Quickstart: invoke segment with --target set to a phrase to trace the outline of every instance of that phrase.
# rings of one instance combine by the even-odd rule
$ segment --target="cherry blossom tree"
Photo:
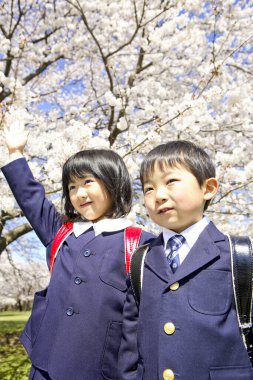
[[[0,310],[14,308],[21,311],[32,308],[31,307],[35,291],[46,287],[49,277],[47,269],[41,259],[39,260],[32,257],[26,254],[23,261],[22,254],[14,260],[11,248],[7,248],[0,257],[0,287],[1,291],[0,304]],[[23,246],[21,251],[24,251]]]
[[[251,1],[214,1],[204,2],[197,0],[102,0],[98,1],[76,0],[11,0],[0,2],[0,30],[1,42],[0,65],[0,99],[2,110],[1,128],[4,123],[24,123],[30,132],[26,156],[34,174],[45,186],[47,194],[57,201],[61,190],[61,167],[66,158],[77,151],[89,147],[105,146],[115,150],[124,157],[132,177],[136,197],[131,217],[150,227],[142,202],[138,171],[143,155],[159,143],[173,139],[186,139],[196,142],[209,153],[215,162],[220,183],[219,193],[207,212],[225,233],[251,234],[253,224],[251,216],[253,209],[253,127],[253,34],[252,30],[253,10]],[[32,229],[22,218],[22,214],[17,206],[3,177],[1,177],[0,222],[0,253],[12,243]],[[1,165],[8,159],[1,129],[0,142]]]

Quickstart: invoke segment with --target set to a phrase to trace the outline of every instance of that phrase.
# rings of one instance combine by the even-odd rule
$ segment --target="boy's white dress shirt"
[[[179,234],[183,235],[185,239],[185,241],[182,246],[178,249],[179,261],[180,259],[180,266],[197,240],[199,236],[206,227],[209,224],[210,220],[207,216],[204,216],[201,220],[186,229]],[[168,240],[173,236],[177,234],[176,232],[165,228],[162,229],[164,244],[164,248],[166,247],[167,243]]]

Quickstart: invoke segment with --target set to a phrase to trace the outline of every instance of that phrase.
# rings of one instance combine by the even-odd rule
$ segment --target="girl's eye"
[[[70,192],[72,190],[75,189],[75,186],[73,185],[69,185],[68,189],[69,189]]]
[[[90,178],[86,179],[84,181],[85,186],[87,184],[89,184],[94,182],[94,179]]]

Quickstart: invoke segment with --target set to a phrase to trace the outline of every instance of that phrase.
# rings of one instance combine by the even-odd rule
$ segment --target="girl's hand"
[[[8,149],[10,156],[17,154],[23,154],[24,148],[27,142],[29,132],[25,130],[24,125],[20,122],[16,120],[13,122],[9,123],[5,122],[4,131],[6,145]]]

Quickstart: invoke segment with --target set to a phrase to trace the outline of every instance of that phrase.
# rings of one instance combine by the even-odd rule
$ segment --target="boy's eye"
[[[167,180],[167,184],[170,184],[177,181],[177,179],[173,178],[169,178],[171,179]]]
[[[144,194],[150,193],[153,189],[152,187],[145,187],[144,190]]]

